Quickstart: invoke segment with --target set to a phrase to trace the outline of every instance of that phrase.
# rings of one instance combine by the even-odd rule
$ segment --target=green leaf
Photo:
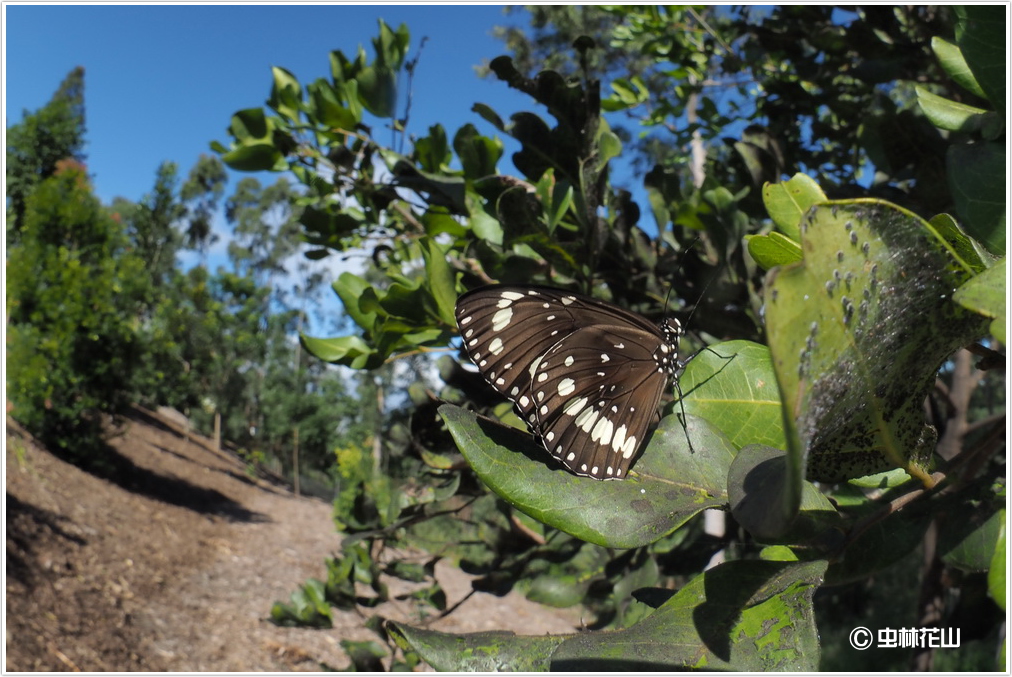
[[[967,6],[957,7],[957,15],[960,19],[956,32],[957,42],[969,68],[990,102],[997,110],[1001,119],[1005,116],[1007,77],[1005,72],[1007,43],[1007,34],[1006,7],[1002,5],[981,6]]]
[[[624,78],[617,78],[610,83],[613,95],[601,101],[601,107],[604,112],[612,112],[631,108],[644,102],[648,99],[649,93],[642,80],[638,75],[630,79]]]
[[[297,78],[290,72],[283,68],[275,66],[271,68],[273,80],[271,95],[267,102],[268,106],[290,121],[295,123],[299,120],[302,101],[302,95],[301,86]]]
[[[803,215],[814,204],[828,200],[815,181],[806,175],[798,173],[787,182],[764,185],[762,194],[765,207],[777,228],[792,241],[800,241],[799,228]]]
[[[986,571],[990,566],[994,556],[996,544],[1004,528],[1004,513],[995,506],[982,505],[979,501],[965,501],[948,511],[939,525],[938,550],[943,561],[948,565],[970,572]]]
[[[900,511],[893,511],[883,519],[874,521],[864,530],[851,535],[841,557],[835,559],[826,572],[826,585],[842,585],[856,581],[864,581],[871,575],[897,563],[921,545],[932,518],[929,507],[916,502]],[[871,509],[878,509],[878,504],[870,504]]]
[[[988,590],[990,595],[1002,610],[1006,610],[1007,599],[1006,594],[1006,541],[1007,537],[1006,520],[1006,511],[1002,509],[999,513],[1001,517],[1001,523],[988,574]]]
[[[728,478],[728,494],[733,516],[760,542],[767,542],[785,532],[796,517],[800,504],[801,487],[792,485],[786,464],[786,452],[773,447],[758,445],[747,445],[741,449],[731,466]]]
[[[551,654],[557,646],[566,640],[566,636],[518,636],[513,632],[499,631],[455,635],[417,628],[402,623],[390,622],[386,626],[394,640],[402,650],[414,650],[435,670],[454,672],[519,672],[548,671]]]
[[[801,248],[799,244],[778,232],[772,232],[767,235],[746,235],[746,241],[749,253],[759,266],[766,271],[780,265],[784,265],[798,261],[802,259]]]
[[[955,220],[950,215],[942,213],[932,217],[929,222],[938,235],[947,242],[957,257],[968,264],[971,270],[977,273],[983,272],[991,263],[992,257],[988,255],[981,245],[972,238],[968,236]]]
[[[629,548],[646,545],[670,533],[703,509],[717,507],[726,503],[726,472],[735,451],[725,437],[701,419],[689,418],[688,433],[692,436],[694,452],[689,452],[685,431],[676,416],[664,417],[627,479],[620,481],[602,481],[576,476],[563,469],[529,435],[486,419],[452,405],[442,405],[439,410],[458,447],[483,481],[497,494],[523,512],[540,521],[586,541],[610,547]]]
[[[270,613],[272,622],[278,625],[291,627],[296,626],[303,626],[323,628],[332,627],[332,613],[326,599],[324,583],[312,577],[299,589],[291,594],[291,604],[274,603]]]
[[[545,203],[548,207],[547,222],[549,233],[553,232],[557,226],[566,216],[573,204],[574,198],[574,187],[567,182],[563,181],[555,184],[552,192],[550,201]]]
[[[304,347],[312,354],[318,358],[327,362],[349,366],[356,369],[373,368],[382,363],[382,356],[378,355],[366,342],[356,335],[334,338],[315,338],[300,334],[300,339]]]
[[[518,636],[510,632],[491,632],[455,635],[424,630],[397,623],[387,624],[393,638],[402,649],[417,651],[433,668],[443,671],[669,671],[688,668],[695,669],[754,671],[792,670],[813,672],[819,665],[818,637],[811,600],[826,568],[825,562],[795,563],[744,561],[723,564],[696,577],[648,616],[627,630],[538,637]]]
[[[273,144],[260,143],[240,146],[228,152],[222,156],[222,161],[229,167],[238,171],[282,171],[288,168],[284,157]]]
[[[622,143],[618,136],[603,124],[602,125],[597,136],[598,146],[597,169],[600,170],[604,168],[610,160],[621,155],[622,149]],[[604,123],[603,117],[601,122]]]
[[[363,310],[360,303],[366,291],[372,287],[366,280],[349,272],[344,272],[332,283],[332,287],[342,301],[346,312],[356,324],[367,332],[373,332],[377,318],[377,312]]]
[[[270,134],[270,127],[266,116],[262,108],[250,108],[238,111],[233,115],[230,122],[229,131],[236,141],[240,143],[255,141],[262,141],[268,139]]]
[[[309,105],[307,114],[313,122],[321,126],[336,130],[352,131],[361,120],[350,108],[344,106],[336,92],[335,87],[322,78],[306,87],[309,94]]]
[[[450,327],[456,327],[456,323],[454,311],[457,297],[454,278],[446,259],[446,255],[442,248],[434,239],[427,237],[420,242],[426,270],[425,283],[431,296],[435,303],[435,318]]]
[[[793,474],[788,472],[786,452],[780,449],[758,445],[748,445],[740,450],[730,468],[728,479],[728,493],[732,514],[738,523],[760,542],[810,543],[832,528],[840,528],[842,519],[833,504],[811,482],[793,483]]]
[[[476,113],[481,117],[494,126],[498,130],[501,132],[506,132],[505,124],[500,116],[488,105],[480,103],[476,103],[472,106],[471,111]]]
[[[946,72],[955,82],[968,91],[982,98],[986,98],[986,95],[975,78],[958,46],[938,36],[933,36],[931,43],[931,47],[943,68]]]
[[[503,145],[501,140],[480,135],[475,127],[470,124],[466,124],[458,130],[453,139],[453,147],[459,158],[466,178],[474,180],[487,176],[495,175],[497,164],[503,153]]]
[[[448,174],[448,168],[452,158],[450,147],[445,130],[441,125],[437,124],[429,127],[429,135],[420,138],[415,141],[413,155],[417,160],[419,167],[426,172],[441,174]]]
[[[383,666],[379,659],[387,655],[386,649],[375,640],[361,641],[343,640],[339,643],[349,657],[355,672],[366,672],[383,671]]]
[[[918,85],[915,89],[919,105],[929,120],[938,128],[949,131],[956,131],[969,134],[977,132],[983,128],[988,118],[995,114],[976,107],[949,100],[931,93]]]
[[[923,422],[922,405],[940,366],[957,347],[981,337],[984,324],[951,301],[952,291],[970,276],[971,267],[957,256],[928,223],[891,204],[873,199],[825,203],[810,209],[802,226],[803,262],[769,272],[766,288],[766,325],[781,395],[790,451],[807,461],[808,478],[830,482],[900,467],[930,485],[927,466],[934,446],[935,431]]]
[[[1008,271],[1007,260],[1004,256],[999,262],[962,285],[953,295],[955,301],[965,307],[987,317],[994,318],[990,327],[992,335],[1004,344],[1006,340],[1007,309],[1006,282]]]
[[[1006,155],[1004,144],[994,143],[980,143],[969,145],[952,145],[947,152],[947,173],[957,212],[962,218],[967,232],[979,241],[992,253],[1000,255],[1005,254],[1006,222]]]
[[[730,341],[711,346],[695,355],[689,362],[679,379],[679,385],[684,396],[684,406],[687,413],[706,419],[723,433],[737,449],[749,444],[760,444],[786,449],[786,440],[783,430],[780,399],[769,349],[765,346],[747,341]],[[679,407],[673,406],[672,411],[679,412]]]
[[[812,605],[812,598],[826,568],[826,562],[790,563],[755,561],[737,561],[723,564],[698,575],[649,616],[627,630],[612,632],[582,633],[562,643],[551,656],[552,671],[623,671],[627,672],[693,670],[774,671],[815,671],[819,663],[819,646]]]

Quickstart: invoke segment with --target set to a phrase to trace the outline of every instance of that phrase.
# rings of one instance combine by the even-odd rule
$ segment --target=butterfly
[[[637,314],[601,300],[546,286],[488,285],[460,295],[454,312],[466,353],[492,387],[511,401],[540,444],[574,474],[600,479],[624,478],[642,443],[668,383],[684,365],[678,361],[678,342],[684,331],[676,318],[667,318],[658,325]]]

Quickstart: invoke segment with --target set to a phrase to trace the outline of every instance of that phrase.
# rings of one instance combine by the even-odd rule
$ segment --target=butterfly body
[[[666,319],[658,326],[643,317],[606,302],[559,289],[540,286],[491,285],[467,292],[458,299],[455,315],[467,354],[491,386],[515,404],[521,417],[548,452],[576,474],[601,479],[623,478],[643,441],[668,383],[680,367],[677,350],[682,328],[675,318]]]

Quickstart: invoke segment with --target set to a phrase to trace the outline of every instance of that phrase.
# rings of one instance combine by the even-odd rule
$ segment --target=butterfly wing
[[[539,286],[488,285],[463,294],[457,301],[455,313],[466,353],[493,388],[516,404],[526,422],[531,423],[532,404],[527,392],[537,360],[559,341],[582,328],[598,325],[630,325],[643,331],[656,332],[656,327],[640,316],[609,304],[563,290]]]
[[[657,335],[625,327],[605,327],[582,328],[554,345],[538,363],[530,387],[530,398],[534,404],[535,423],[532,427],[546,449],[574,473],[601,479],[623,478],[645,437],[667,384],[670,371],[654,357],[657,350]]]
[[[515,403],[523,419],[549,452],[575,473],[602,479],[624,477],[648,428],[670,374],[674,372],[679,325],[673,319],[660,328],[643,317],[607,303],[559,289],[536,286],[489,285],[461,295],[456,306],[456,318],[467,354],[494,389]]]

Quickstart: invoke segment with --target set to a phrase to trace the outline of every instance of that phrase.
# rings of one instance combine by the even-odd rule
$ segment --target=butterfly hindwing
[[[491,285],[466,293],[457,300],[456,317],[465,350],[489,384],[516,405],[520,415],[546,449],[573,472],[601,479],[624,477],[645,434],[670,376],[677,365],[677,343],[682,329],[675,319],[668,320],[660,327],[636,314],[598,300],[551,287]]]
[[[530,398],[534,401],[536,420],[535,432],[549,452],[576,474],[603,479],[624,477],[629,468],[654,416],[668,380],[668,373],[657,365],[653,357],[655,335],[628,328],[604,326],[580,329],[553,346],[540,361],[531,384]]]

